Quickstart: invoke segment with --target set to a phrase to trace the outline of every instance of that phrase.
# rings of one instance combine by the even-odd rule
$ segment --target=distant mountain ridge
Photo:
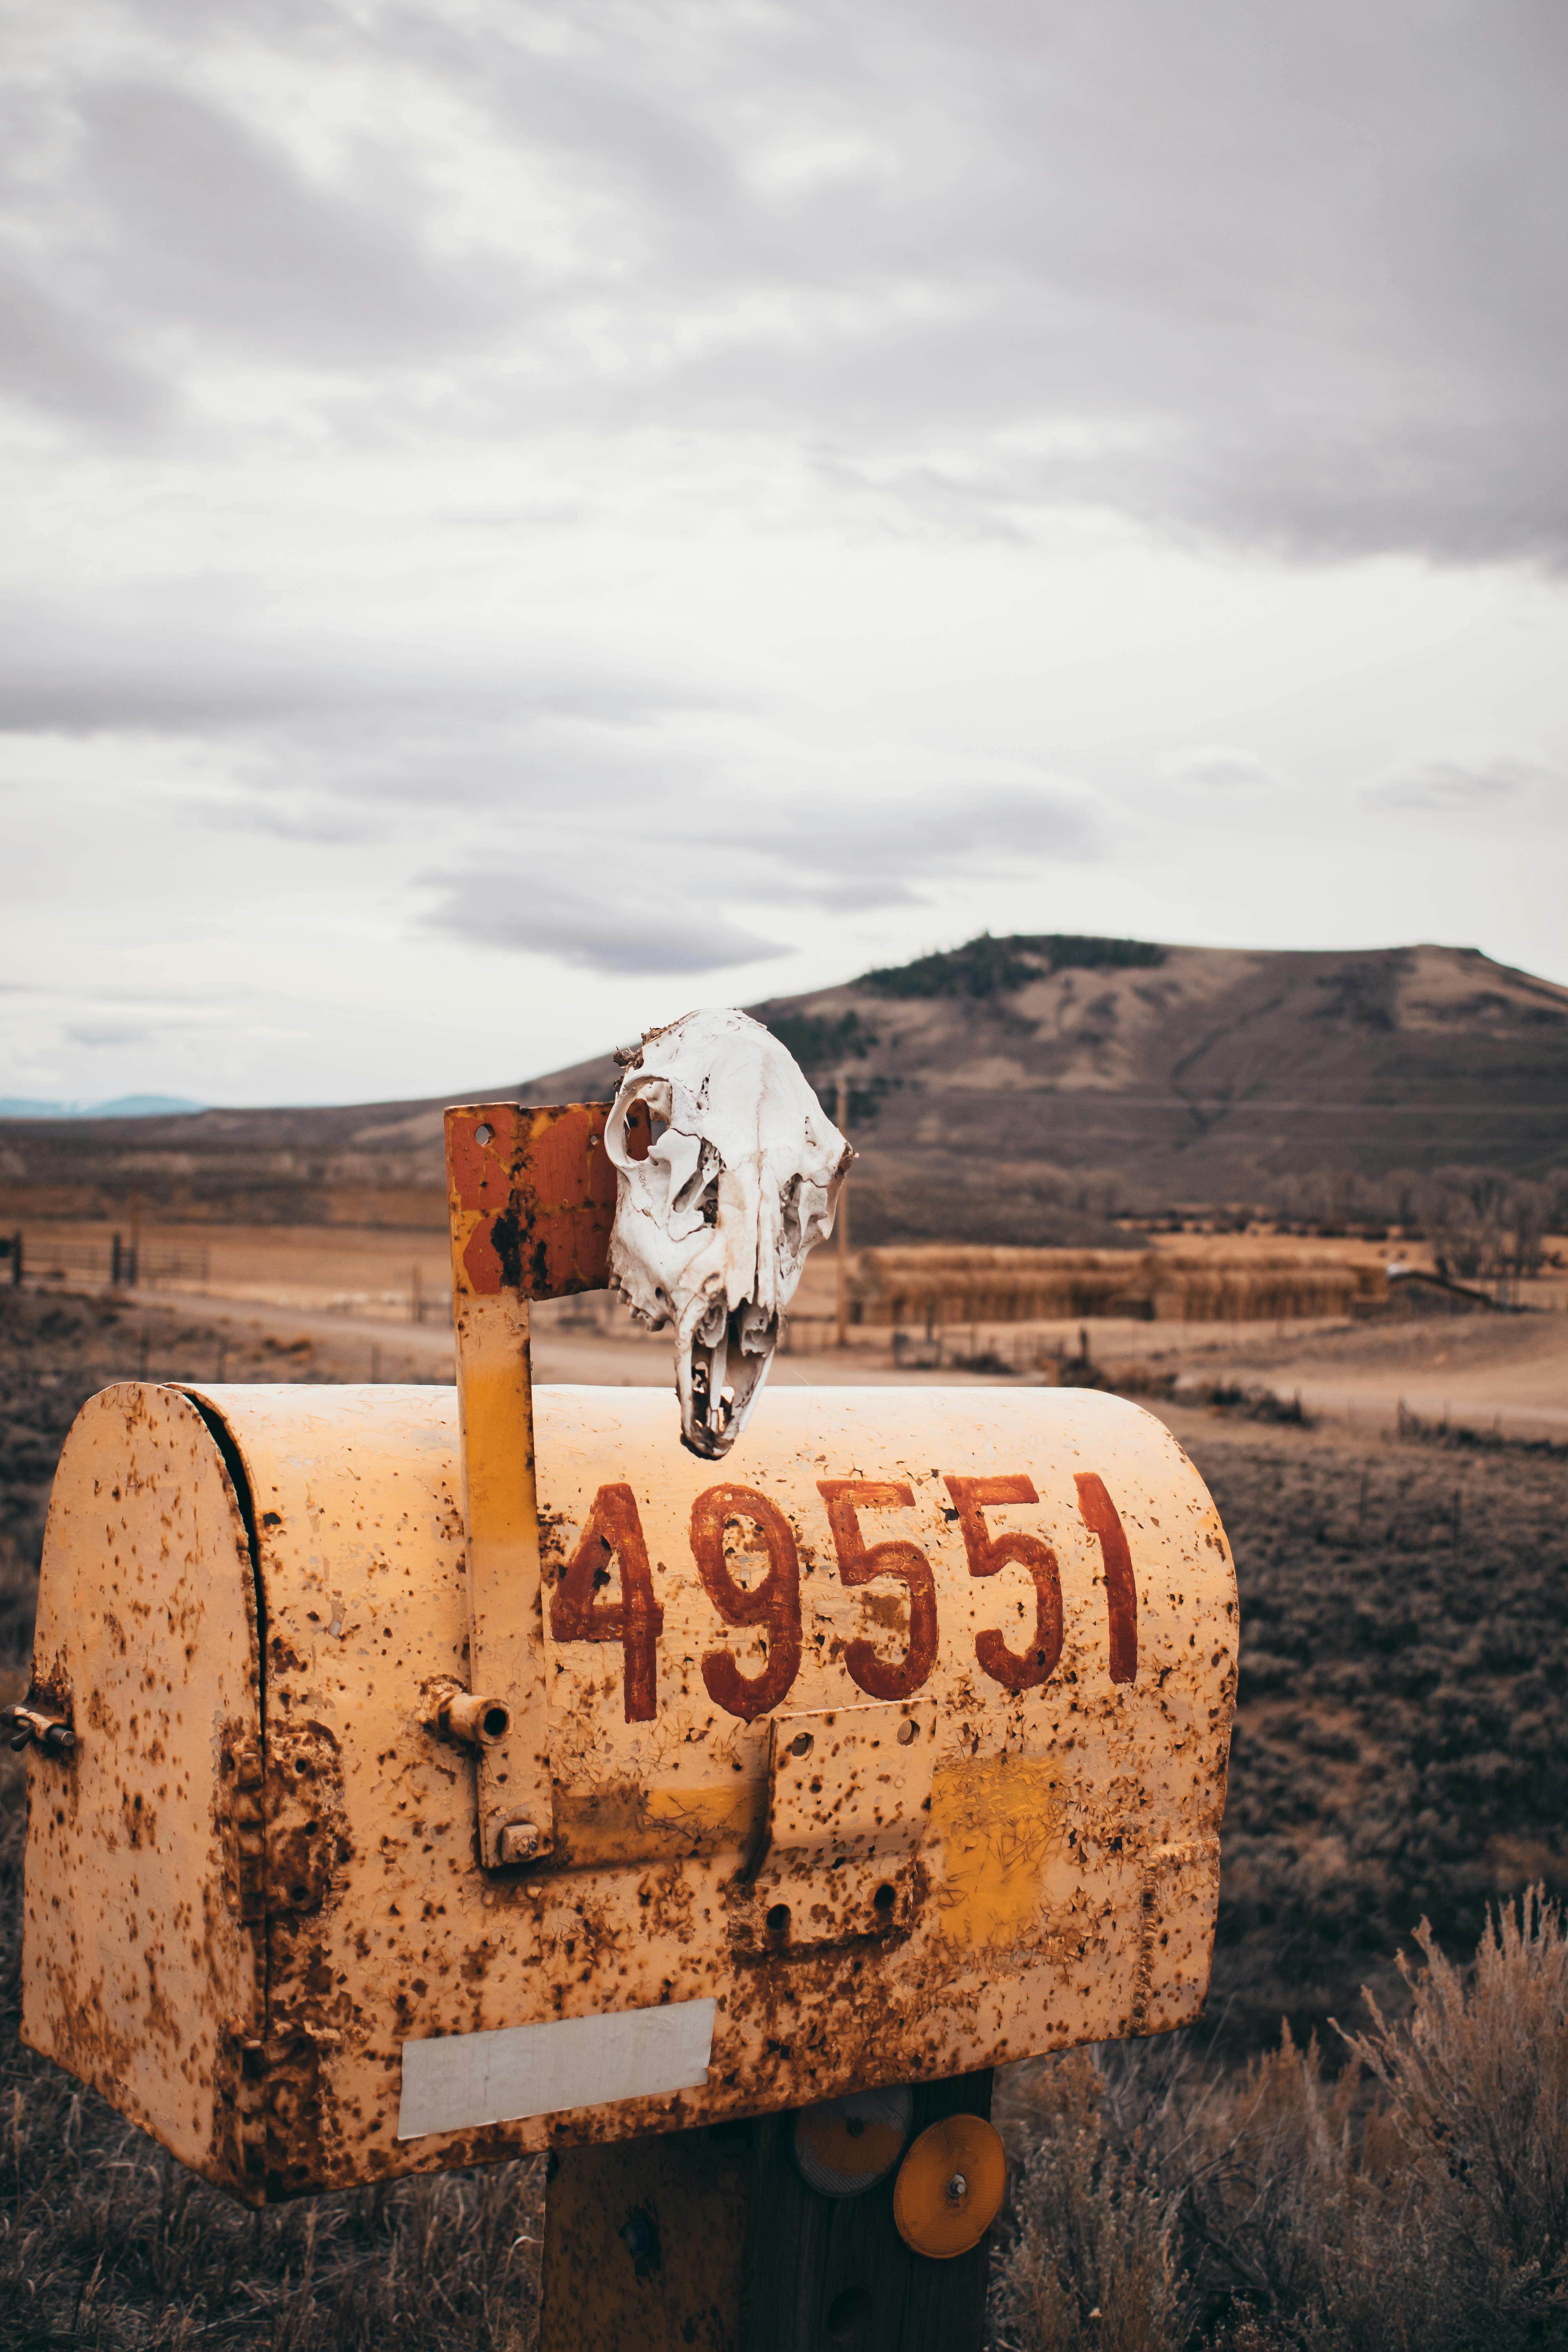
[[[46,1100],[39,1098],[0,1097],[0,1119],[28,1119],[97,1118],[181,1115],[201,1112],[207,1106],[189,1098],[150,1094],[132,1094],[95,1103]]]
[[[1355,1170],[1368,1176],[1473,1163],[1534,1176],[1568,1163],[1568,988],[1493,961],[1479,950],[1430,945],[1355,951],[1216,950],[1075,935],[981,936],[960,948],[752,1009],[787,1043],[826,1097],[841,1075],[849,1084],[860,1238],[1065,1239],[1062,1175],[1112,1177],[1129,1202],[1145,1207],[1268,1200],[1283,1178],[1312,1170]],[[615,1069],[608,1057],[545,1077],[528,1091],[538,1101],[609,1088]]]
[[[1125,1201],[1141,1208],[1268,1200],[1283,1179],[1313,1170],[1356,1170],[1369,1176],[1462,1163],[1535,1176],[1568,1163],[1568,989],[1496,962],[1474,950],[1426,945],[1359,951],[1218,950],[1068,935],[983,936],[957,949],[750,1008],[791,1047],[831,1107],[842,1076],[859,1161],[855,1182],[856,1239],[1092,1240],[1106,1231],[1098,1180],[1112,1179]],[[0,1221],[9,1202],[121,1197],[134,1184],[164,1213],[426,1223],[440,1215],[442,1100],[307,1109],[208,1110],[193,1115],[0,1125]],[[537,1101],[607,1097],[619,1077],[610,1052],[564,1070],[468,1094]]]

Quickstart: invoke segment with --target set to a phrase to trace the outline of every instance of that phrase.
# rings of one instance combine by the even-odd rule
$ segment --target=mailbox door
[[[61,1454],[48,1514],[35,1648],[34,1689],[74,1719],[78,1747],[68,1759],[30,1748],[22,2038],[89,2084],[193,2168],[247,2196],[247,2110],[263,2026],[259,1675],[250,1547],[239,1495],[214,1433],[192,1401],[167,1389],[128,1383],[100,1392],[79,1414]]]

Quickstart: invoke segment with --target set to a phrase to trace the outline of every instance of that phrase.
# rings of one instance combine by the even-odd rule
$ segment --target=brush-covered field
[[[1218,1414],[1173,1416],[1218,1501],[1238,1559],[1244,1662],[1226,1830],[1221,1916],[1208,2024],[1165,2042],[1016,2068],[998,2088],[1015,2164],[1014,2210],[995,2251],[995,2345],[1027,2352],[1230,2345],[1235,2352],[1568,2343],[1568,2291],[1559,2274],[1568,2227],[1568,1949],[1551,1916],[1470,1976],[1431,1975],[1412,1937],[1426,1916],[1436,1961],[1469,1962],[1492,1902],[1533,1882],[1568,1883],[1568,1456],[1544,1449],[1331,1440],[1323,1431],[1262,1426]],[[523,2351],[532,2330],[542,2181],[534,2164],[247,2215],[207,2190],[16,2041],[20,1767],[0,1750],[0,2346],[128,2352],[231,2342],[265,2352]],[[59,1444],[84,1396],[117,1376],[213,1377],[222,1346],[229,1379],[323,1379],[331,1365],[270,1340],[226,1339],[193,1316],[131,1317],[110,1304],[0,1292],[0,1666],[23,1667],[47,1493]],[[1401,1947],[1416,1959],[1415,2008],[1393,1960]],[[1367,1984],[1388,2013],[1383,2035],[1359,1996]],[[1373,2037],[1352,2053],[1329,2021]]]

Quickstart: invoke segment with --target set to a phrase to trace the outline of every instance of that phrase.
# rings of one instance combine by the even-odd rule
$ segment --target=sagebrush
[[[1329,2080],[1316,2042],[1301,2050],[1290,2039],[1237,2070],[1194,2064],[1179,2042],[1079,2053],[1016,2069],[1001,2103],[1016,2161],[1012,2235],[996,2263],[993,2299],[997,2352],[1495,2352],[1568,2344],[1568,1938],[1562,1910],[1536,1889],[1489,1924],[1471,1969],[1457,1969],[1422,1927],[1420,1966],[1403,1963],[1409,2014],[1391,2022],[1373,2001],[1371,2027],[1338,2036],[1347,2063]]]

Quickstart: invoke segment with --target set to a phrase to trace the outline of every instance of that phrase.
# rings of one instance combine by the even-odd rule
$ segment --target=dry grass
[[[1075,2053],[1018,2070],[1001,2105],[1017,2160],[1013,2240],[996,2266],[993,2316],[1000,2352],[1501,2352],[1568,2344],[1568,1936],[1561,1910],[1534,1890],[1489,1925],[1471,1969],[1458,1971],[1422,1929],[1422,1967],[1405,1965],[1411,2013],[1392,2024],[1373,2007],[1370,2031],[1343,2037],[1353,2063],[1327,2081],[1317,2048],[1290,2042],[1232,2072],[1194,2066],[1176,2045]]]

